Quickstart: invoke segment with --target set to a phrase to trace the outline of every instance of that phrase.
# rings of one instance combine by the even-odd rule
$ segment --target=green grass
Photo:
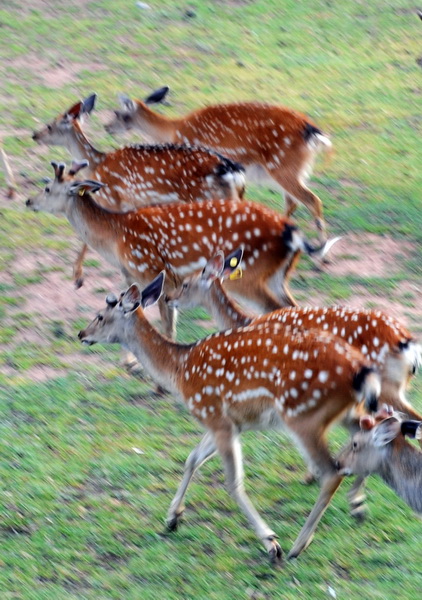
[[[374,478],[368,482],[369,521],[358,527],[348,515],[345,482],[325,515],[307,552],[280,570],[272,570],[261,547],[224,489],[220,461],[216,458],[202,468],[188,492],[185,520],[177,534],[164,535],[164,517],[182,473],[184,461],[202,433],[184,408],[169,397],[156,398],[151,382],[125,373],[118,347],[81,348],[75,336],[96,313],[84,296],[72,289],[71,266],[78,246],[63,219],[24,211],[24,199],[37,191],[19,173],[37,181],[52,174],[49,160],[70,160],[63,148],[36,148],[29,133],[90,93],[98,93],[98,112],[115,109],[120,91],[138,98],[163,85],[171,86],[170,106],[158,109],[174,116],[208,103],[252,99],[285,104],[309,114],[334,140],[334,155],[329,163],[318,160],[311,186],[323,201],[330,232],[341,235],[370,233],[395,238],[405,249],[387,278],[312,272],[310,261],[302,261],[292,284],[297,298],[318,297],[325,302],[349,302],[357,289],[367,291],[374,306],[376,298],[400,301],[414,331],[422,331],[416,315],[422,283],[420,195],[420,136],[420,21],[405,0],[362,2],[319,0],[204,1],[184,4],[167,0],[151,3],[151,10],[142,10],[131,0],[49,3],[4,0],[0,8],[1,40],[0,136],[21,187],[18,201],[0,200],[0,344],[0,587],[2,600],[156,600],[327,599],[333,589],[338,599],[414,600],[422,589],[421,523],[383,483]],[[289,550],[316,497],[317,489],[301,484],[305,466],[290,441],[271,432],[244,435],[246,486],[255,505],[277,533],[284,551]],[[110,276],[110,290],[119,291],[122,282],[98,257],[89,256],[87,267],[94,303],[98,309],[109,289],[94,276]],[[59,276],[64,295],[80,294],[72,315],[39,297],[52,276]],[[179,338],[189,342],[209,332],[205,311],[195,311],[180,318]],[[124,142],[106,135],[95,112],[86,126],[97,147],[108,148]],[[267,189],[251,186],[248,197],[280,208],[280,197]],[[422,411],[422,388],[419,377],[412,386],[409,398]],[[297,221],[312,238],[314,233],[307,213],[300,208]],[[330,441],[337,449],[346,435],[334,431]],[[356,255],[343,246],[344,260]]]

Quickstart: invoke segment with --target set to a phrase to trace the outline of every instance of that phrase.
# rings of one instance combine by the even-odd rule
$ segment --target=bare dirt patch
[[[388,237],[378,236],[374,234],[351,234],[344,237],[332,248],[329,258],[330,262],[329,269],[330,274],[342,276],[349,275],[355,275],[363,277],[390,277],[400,272],[403,261],[411,255],[416,246],[406,243],[406,249],[402,242]]]
[[[50,61],[31,53],[23,57],[18,57],[9,60],[8,64],[10,68],[19,72],[30,69],[32,74],[43,84],[49,87],[58,89],[66,85],[76,82],[80,72],[84,70],[97,71],[103,70],[104,66],[98,63],[89,62],[85,63],[79,63],[71,62],[62,58]]]

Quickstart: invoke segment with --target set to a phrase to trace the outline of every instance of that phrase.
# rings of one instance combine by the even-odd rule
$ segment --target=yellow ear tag
[[[229,264],[230,264],[230,267],[234,267],[237,266],[238,262],[237,258],[236,257],[232,257]]]
[[[85,192],[86,190],[82,188],[83,189],[80,189],[78,193],[81,197],[85,195]]]
[[[238,267],[237,269],[230,274],[229,279],[232,280],[236,280],[242,278],[243,273],[241,267]]]

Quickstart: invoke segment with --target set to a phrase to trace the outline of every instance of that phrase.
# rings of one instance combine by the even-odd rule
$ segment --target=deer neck
[[[390,451],[386,455],[380,467],[379,474],[386,483],[417,513],[422,514],[422,453],[405,440],[397,439],[392,445]]]
[[[138,110],[136,111],[135,122],[139,129],[141,129],[147,136],[151,137],[154,141],[164,143],[171,143],[175,141],[175,135],[179,121],[178,119],[171,119],[153,111],[143,103],[138,105]]]
[[[171,341],[156,330],[145,317],[141,308],[126,319],[123,337],[121,342],[129,351],[133,353],[157,383],[174,394],[181,396],[180,388],[178,381],[192,345],[181,345]]]
[[[248,325],[252,322],[252,318],[242,311],[234,301],[227,294],[220,280],[216,279],[211,286],[209,292],[206,296],[206,307],[221,329],[236,328]]]
[[[77,122],[74,122],[69,135],[66,139],[66,147],[72,157],[78,160],[89,160],[89,171],[95,171],[96,167],[104,161],[106,154],[95,149],[84,134],[80,126]]]
[[[87,192],[83,196],[75,195],[70,196],[66,206],[66,215],[70,223],[81,239],[91,247],[95,249],[110,263],[119,268],[121,267],[116,254],[115,250],[121,229],[121,222],[125,215],[118,213],[112,213],[97,204]],[[111,213],[114,218],[110,218]]]

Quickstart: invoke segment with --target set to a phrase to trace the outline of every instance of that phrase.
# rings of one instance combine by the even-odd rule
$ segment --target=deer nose
[[[339,460],[335,460],[335,467],[337,471],[340,471],[342,467],[340,462]]]
[[[38,135],[35,131],[32,135],[32,140],[36,141],[38,139]]]
[[[26,206],[30,206],[31,204],[31,200],[32,199],[28,198],[25,203]]]
[[[84,334],[85,333],[81,330],[80,332],[79,330],[78,337],[80,340],[83,338]]]

